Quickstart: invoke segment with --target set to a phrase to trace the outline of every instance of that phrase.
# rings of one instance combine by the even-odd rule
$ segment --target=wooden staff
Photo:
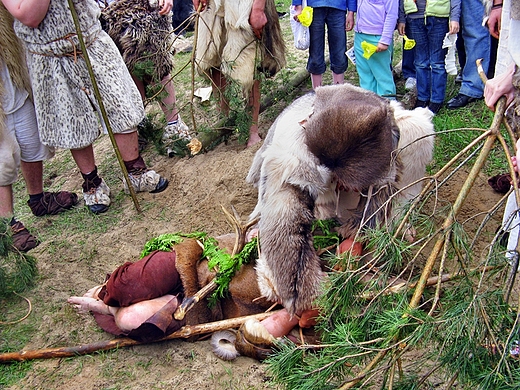
[[[7,363],[38,359],[45,359],[71,357],[84,355],[99,351],[104,351],[112,349],[144,344],[148,344],[128,338],[124,337],[110,340],[101,341],[89,344],[70,347],[61,347],[6,353],[0,354],[0,363]],[[175,332],[163,338],[151,342],[155,342],[183,338],[187,338],[198,335],[216,332],[216,331],[240,327],[248,319],[256,319],[260,321],[269,317],[278,311],[263,313],[254,315],[239,317],[210,323],[194,325],[191,326],[187,325]]]
[[[104,106],[94,74],[83,38],[78,16],[73,4],[72,0],[68,0],[68,4],[73,18],[78,38],[80,45],[93,87],[94,94],[98,103],[101,115],[117,157],[130,194],[137,211],[141,213],[140,206],[137,199],[136,194],[129,177],[128,173],[117,144]]]

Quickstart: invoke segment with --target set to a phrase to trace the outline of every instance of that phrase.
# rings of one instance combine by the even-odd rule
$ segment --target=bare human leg
[[[249,137],[247,144],[247,147],[251,147],[261,141],[258,131],[258,126],[260,107],[260,81],[255,79],[249,100],[249,104],[252,110],[252,123],[250,128]]]

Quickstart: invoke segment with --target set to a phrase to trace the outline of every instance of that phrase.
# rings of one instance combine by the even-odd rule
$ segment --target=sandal
[[[26,252],[36,247],[40,244],[40,241],[28,231],[25,227],[22,222],[18,221],[12,225],[11,225],[13,245],[15,248],[21,252]]]

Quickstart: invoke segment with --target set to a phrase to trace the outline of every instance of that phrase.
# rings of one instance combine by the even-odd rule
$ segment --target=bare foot
[[[262,321],[261,320],[262,325],[266,328],[269,333],[276,338],[278,338],[286,335],[290,332],[292,328],[298,324],[299,318],[295,316],[289,314],[286,309],[283,309]]]
[[[247,145],[248,148],[258,143],[262,140],[259,135],[257,126],[254,126],[255,128],[253,131],[253,125],[250,131],[250,135],[248,140]]]
[[[98,299],[98,296],[99,292],[103,286],[104,285],[99,285],[90,289],[82,296],[87,297]]]
[[[109,309],[109,306],[104,303],[103,301],[90,297],[83,296],[83,297],[72,296],[66,301],[74,306],[76,310],[77,309],[79,313],[88,313],[92,311],[102,314],[112,314]]]

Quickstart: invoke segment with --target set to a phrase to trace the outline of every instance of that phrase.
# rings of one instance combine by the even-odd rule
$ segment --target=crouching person
[[[434,131],[431,112],[423,107],[409,112],[401,106],[355,86],[346,84],[319,88],[315,94],[308,94],[298,99],[285,109],[272,125],[262,146],[256,154],[246,180],[258,187],[258,202],[250,218],[258,218],[260,253],[256,269],[261,294],[271,301],[281,303],[287,312],[288,324],[298,323],[300,317],[313,312],[315,299],[320,295],[326,275],[321,268],[321,261],[313,247],[312,224],[317,219],[336,219],[339,223],[338,233],[344,239],[353,239],[365,227],[374,228],[392,217],[392,203],[401,204],[418,195],[421,190],[420,181],[433,154]]]

